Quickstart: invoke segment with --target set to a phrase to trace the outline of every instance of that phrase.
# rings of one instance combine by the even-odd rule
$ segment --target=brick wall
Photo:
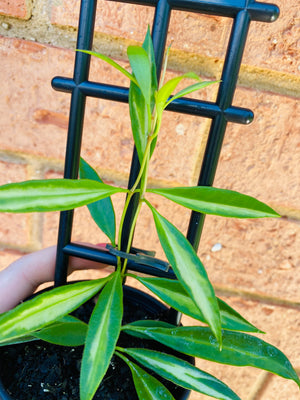
[[[229,124],[214,186],[237,190],[255,196],[268,203],[284,216],[278,220],[246,221],[207,217],[199,253],[219,294],[256,325],[267,332],[265,339],[277,346],[288,355],[295,367],[300,371],[300,320],[299,316],[300,250],[300,202],[299,197],[300,179],[300,138],[299,103],[300,91],[300,9],[297,0],[276,0],[282,12],[279,20],[272,24],[252,23],[244,56],[234,105],[252,108],[256,117],[251,126],[233,125]],[[78,0],[0,0],[0,71],[1,83],[0,106],[0,183],[37,178],[62,176],[69,103],[69,95],[52,91],[50,81],[54,75],[72,76],[79,4]],[[82,154],[99,172],[106,181],[121,185],[125,184],[132,152],[127,106],[88,98],[85,123]],[[169,38],[174,40],[169,73],[192,70],[206,77],[215,78],[219,75],[232,21],[222,18],[179,12],[172,13]],[[209,124],[207,120],[168,113],[165,118],[159,146],[152,162],[151,181],[157,184],[195,184]],[[125,51],[129,43],[142,40],[147,23],[151,23],[153,9],[99,0],[96,26],[95,49],[110,55],[126,65]],[[0,269],[21,255],[56,242],[58,214],[53,213],[44,215],[0,215]],[[240,369],[201,362],[201,366],[225,381],[245,400],[295,400],[300,397],[295,384],[261,371],[247,368]],[[104,240],[84,208],[75,212],[74,239],[96,243]],[[135,245],[154,249],[162,256],[149,215],[145,209],[142,222],[138,225]],[[91,79],[118,84],[126,84],[120,75],[101,63],[93,60]],[[170,217],[179,228],[185,229],[188,214],[179,207],[159,201],[158,205],[163,214]],[[211,99],[216,89],[210,89],[199,94],[204,99]],[[117,210],[121,206],[123,199],[116,196],[115,203]],[[201,399],[197,394],[192,394],[191,400]]]

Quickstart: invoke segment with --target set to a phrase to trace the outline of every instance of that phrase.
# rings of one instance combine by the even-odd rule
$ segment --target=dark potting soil
[[[83,347],[67,347],[59,346],[40,341],[39,341],[0,348],[0,376],[4,386],[14,400],[79,400],[79,379],[81,359]],[[93,399],[98,400],[138,400],[134,387],[130,371],[126,364],[118,356],[113,356],[108,370]],[[168,321],[168,311],[162,312],[158,315],[148,310],[141,304],[135,303],[133,299],[124,298],[124,313],[123,324],[142,319],[150,319]],[[161,351],[167,349],[150,340],[143,340],[121,333],[118,345],[124,347],[145,347]],[[95,302],[90,301],[73,314],[87,323]],[[182,388],[160,378],[161,382],[169,389],[176,399],[182,391]],[[168,349],[168,353],[175,353]]]

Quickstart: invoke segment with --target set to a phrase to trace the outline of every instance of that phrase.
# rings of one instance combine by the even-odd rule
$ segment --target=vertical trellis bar
[[[247,37],[250,21],[249,13],[245,10],[239,12],[233,24],[222,75],[216,103],[220,109],[224,111],[231,106],[234,94],[243,53]],[[202,166],[198,183],[199,186],[212,186],[220,154],[226,128],[227,124],[226,118],[223,113],[217,115],[212,121],[205,152]],[[192,212],[187,237],[195,249],[198,248],[204,222],[206,216],[200,213]]]
[[[66,150],[64,178],[72,179],[76,179],[78,175],[82,134],[86,100],[86,95],[81,92],[79,85],[88,80],[90,61],[90,56],[83,53],[77,52],[76,54],[73,80],[74,86],[72,92],[71,101],[67,143]],[[60,218],[55,275],[55,285],[61,285],[67,282],[68,255],[62,250],[71,240],[73,217],[73,210],[61,212]],[[83,0],[81,4],[80,16],[80,21],[78,30],[77,49],[92,49],[93,36],[97,2],[96,0],[89,1]]]

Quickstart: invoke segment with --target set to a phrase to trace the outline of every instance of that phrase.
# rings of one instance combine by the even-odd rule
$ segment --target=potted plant
[[[217,298],[203,266],[194,249],[182,233],[169,221],[161,215],[147,197],[148,193],[164,197],[184,207],[203,213],[227,217],[246,218],[278,217],[277,213],[265,204],[251,197],[232,191],[208,187],[149,188],[147,182],[149,163],[156,144],[164,110],[170,102],[213,83],[201,81],[194,73],[188,73],[172,79],[164,84],[165,66],[161,83],[157,82],[152,40],[148,29],[143,46],[129,46],[127,52],[132,72],[126,70],[104,55],[85,51],[107,62],[130,79],[129,104],[132,132],[140,163],[140,172],[131,190],[104,184],[91,166],[81,159],[80,180],[61,179],[28,181],[0,186],[0,211],[5,212],[26,212],[63,211],[88,204],[92,216],[111,242],[109,250],[117,256],[117,266],[114,272],[102,279],[74,283],[46,291],[0,315],[0,346],[33,341],[38,339],[65,346],[84,346],[80,371],[80,400],[92,400],[114,357],[128,365],[127,374],[131,373],[138,399],[174,399],[173,395],[159,379],[170,381],[177,386],[196,391],[218,399],[240,399],[227,385],[183,359],[170,353],[179,349],[181,353],[190,357],[198,357],[214,362],[239,366],[251,366],[263,369],[295,381],[300,387],[300,381],[290,362],[279,349],[252,335],[260,331],[223,301]],[[127,272],[127,264],[132,254],[132,242],[135,225],[141,207],[147,207],[151,210],[160,242],[169,264],[178,279],[143,277]],[[127,276],[134,278],[157,296],[170,307],[201,322],[199,326],[178,326],[155,319],[144,319],[122,324],[123,306],[124,281]],[[122,231],[128,206],[134,195],[137,199],[138,206],[133,219],[126,251],[121,248]],[[126,199],[116,240],[115,218],[111,198],[115,193],[124,193]],[[84,322],[70,314],[84,303],[96,296],[97,300],[88,322]],[[142,346],[125,347],[119,340],[120,335],[125,333],[135,340],[143,340],[164,346],[162,350],[155,350]],[[171,97],[179,83],[185,78],[194,79],[195,83],[182,89]],[[140,250],[138,257],[151,265],[158,261]],[[10,398],[7,394],[2,394],[4,400]]]

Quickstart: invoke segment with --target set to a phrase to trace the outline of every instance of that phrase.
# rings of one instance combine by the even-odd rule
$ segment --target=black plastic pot
[[[167,316],[168,320],[169,309],[165,305],[149,295],[141,291],[134,288],[128,286],[124,286],[124,297],[127,303],[132,304],[132,307],[140,307],[141,310],[145,311],[150,314],[157,314]],[[0,376],[0,400],[23,400],[11,397],[6,390]],[[177,386],[176,393],[176,400],[187,400],[191,391],[178,387]],[[194,359],[188,356],[182,355],[182,358],[194,364]],[[1,347],[0,349],[0,364],[1,362]],[[161,350],[165,352],[165,349]],[[172,350],[169,351],[172,352]]]

